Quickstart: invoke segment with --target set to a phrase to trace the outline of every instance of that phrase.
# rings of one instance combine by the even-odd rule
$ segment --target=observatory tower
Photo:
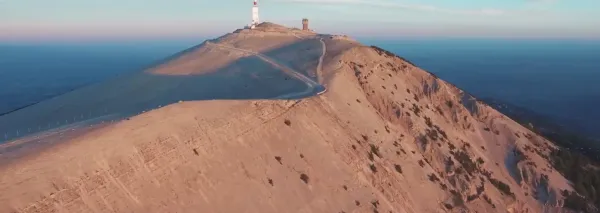
[[[302,19],[302,24],[303,26],[302,30],[305,31],[309,31],[309,26],[308,28],[309,20],[307,18],[303,18],[305,19]]]
[[[249,29],[254,29],[259,23],[259,12],[257,0],[254,0],[252,10],[252,21],[249,27],[251,28]]]

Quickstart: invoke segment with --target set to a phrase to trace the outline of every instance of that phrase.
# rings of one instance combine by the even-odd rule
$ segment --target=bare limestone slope
[[[243,84],[248,83],[253,74],[260,75],[268,68],[284,77],[259,82],[267,88],[256,92],[280,91],[274,96],[316,92],[305,88],[324,86],[327,90],[322,95],[290,100],[267,100],[259,95],[235,100],[207,100],[200,98],[152,110],[118,122],[80,131],[34,154],[22,154],[17,159],[0,167],[0,209],[15,212],[408,212],[562,212],[560,190],[570,189],[568,182],[549,165],[546,156],[553,145],[452,85],[381,49],[363,46],[345,37],[309,34],[277,26],[264,27],[251,31],[239,30],[203,45],[145,73],[163,76],[186,76],[174,86],[166,82],[163,92],[142,89],[155,86],[150,81],[115,95],[134,103],[142,97],[154,98],[171,93],[181,94],[199,88],[193,85],[209,73],[220,73],[235,58],[250,56],[261,62],[255,65],[245,64],[223,74]],[[28,110],[34,112],[72,98],[68,96],[55,99]],[[96,90],[88,88],[74,93],[85,97]],[[101,104],[112,104],[97,90]],[[126,81],[139,81],[135,75]],[[209,89],[218,87],[213,84],[202,88]],[[120,103],[124,109],[132,105]],[[291,89],[289,84],[301,85]]]

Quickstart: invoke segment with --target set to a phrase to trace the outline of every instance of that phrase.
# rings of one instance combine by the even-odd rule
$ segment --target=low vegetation
[[[303,173],[300,175],[300,179],[305,183],[308,184],[309,180],[309,179],[308,175],[307,175]]]
[[[400,165],[396,164],[395,163],[394,167],[397,172],[401,174],[402,174],[402,169]]]
[[[597,193],[595,189],[600,189],[600,172],[598,169],[600,165],[597,163],[592,161],[582,154],[563,149],[557,149],[552,151],[549,157],[555,169],[572,182],[575,192],[563,191],[563,196],[565,196],[565,207],[578,211],[593,212],[588,204],[593,204],[594,208],[600,207],[600,194]]]
[[[492,184],[493,185],[501,192],[506,195],[513,197],[515,196],[513,192],[511,191],[510,186],[503,182],[499,180],[493,178],[489,178],[489,180]]]
[[[369,167],[373,173],[376,173],[377,172],[377,168],[374,164],[370,164]]]

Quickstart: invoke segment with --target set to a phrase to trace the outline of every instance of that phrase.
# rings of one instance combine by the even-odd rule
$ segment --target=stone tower
[[[309,22],[307,18],[303,18],[305,19],[302,19],[302,24],[303,26],[302,30],[305,31],[309,31],[309,26],[308,28]]]

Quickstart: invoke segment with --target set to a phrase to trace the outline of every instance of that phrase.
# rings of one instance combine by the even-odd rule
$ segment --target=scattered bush
[[[430,181],[433,182],[439,181],[439,179],[435,174],[431,174],[429,175],[428,176]]]
[[[503,182],[499,180],[493,178],[489,178],[490,182],[501,192],[506,195],[512,196],[512,197],[516,196],[511,192],[510,186]]]
[[[400,165],[396,164],[395,163],[394,167],[397,172],[401,174],[402,174],[402,169]]]
[[[565,206],[574,210],[579,210],[582,208],[587,208],[588,204],[593,204],[596,208],[600,206],[600,194],[595,189],[600,189],[600,171],[596,168],[600,164],[594,162],[584,155],[573,151],[562,149],[555,149],[550,153],[549,158],[554,168],[573,183],[573,187],[576,192],[563,192],[565,199]],[[584,203],[586,205],[580,205]]]
[[[286,118],[284,122],[287,126],[291,126],[291,121],[287,119]]]
[[[282,158],[279,156],[275,156],[275,158],[281,165],[282,163]]]
[[[464,205],[464,201],[462,197],[457,191],[453,190],[450,191],[453,196],[453,202],[455,205],[456,206],[462,206]]]
[[[273,180],[269,178],[268,181],[268,182],[272,187],[274,184]]]
[[[309,180],[309,178],[306,174],[302,173],[300,176],[300,178],[304,183],[308,184]]]
[[[418,162],[421,167],[424,167],[425,165],[426,164],[422,161],[424,160],[419,160]]]
[[[480,157],[477,158],[477,163],[482,164],[484,164],[484,160]]]
[[[377,172],[377,168],[374,164],[370,164],[370,166],[369,166],[372,172],[375,173]]]
[[[453,206],[447,203],[444,203],[444,207],[449,210],[450,210],[454,207]]]
[[[199,156],[199,153],[195,147],[193,150],[193,151],[195,155]]]
[[[433,124],[430,118],[426,116],[424,116],[424,119],[427,126],[431,128],[433,127]]]
[[[440,188],[441,186],[442,190],[446,190],[448,188],[446,184],[440,183]]]
[[[564,207],[568,208],[575,211],[582,212],[590,212],[587,207],[588,203],[585,198],[581,196],[574,192],[570,192],[566,190],[564,190],[560,193],[565,197],[564,203]]]
[[[378,200],[373,200],[371,203],[374,208],[378,208],[379,203],[380,204]]]
[[[472,174],[477,169],[477,165],[473,162],[468,154],[464,151],[458,151],[456,152],[452,152],[456,160],[460,163],[467,173]]]

